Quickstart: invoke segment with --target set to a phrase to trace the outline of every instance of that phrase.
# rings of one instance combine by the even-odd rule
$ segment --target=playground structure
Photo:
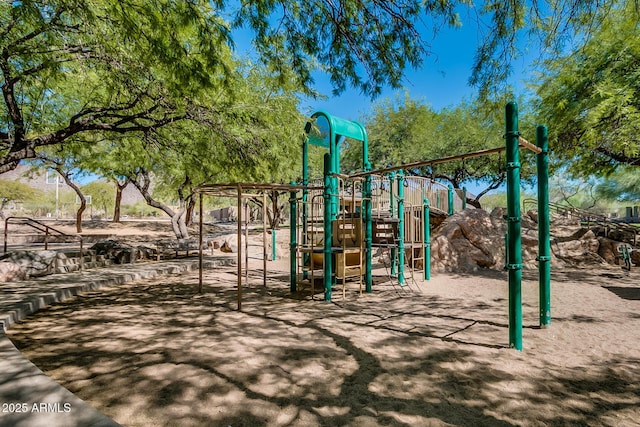
[[[520,167],[519,148],[525,148],[537,153],[538,180],[539,241],[540,327],[550,325],[550,260],[548,190],[548,140],[546,126],[539,126],[536,133],[537,146],[530,143],[519,135],[517,104],[510,103],[505,107],[506,125],[506,146],[432,160],[421,161],[372,171],[368,158],[368,138],[364,127],[359,123],[334,117],[323,111],[315,113],[305,127],[307,137],[303,143],[303,172],[301,185],[240,183],[203,185],[196,190],[200,195],[200,267],[199,290],[202,291],[202,199],[203,195],[236,197],[238,202],[238,310],[242,307],[242,218],[243,200],[268,190],[288,191],[290,196],[290,291],[297,292],[299,283],[308,284],[314,296],[316,275],[322,278],[325,301],[331,301],[333,288],[341,281],[344,297],[346,280],[355,280],[361,291],[372,292],[372,263],[373,249],[388,251],[391,271],[401,285],[405,280],[405,266],[412,272],[420,266],[426,280],[430,275],[430,216],[436,214],[453,214],[457,202],[453,190],[424,177],[405,176],[404,171],[431,165],[506,152],[507,188],[507,206],[506,267],[509,278],[509,345],[522,351],[522,311],[521,294],[522,264],[520,218]],[[362,172],[350,175],[340,174],[340,144],[346,137],[362,143]],[[310,144],[326,148],[322,183],[310,183],[308,172],[308,150]],[[266,284],[266,252],[264,258],[264,279]],[[464,199],[459,204],[464,208]]]
[[[331,288],[341,279],[344,298],[346,279],[352,279],[371,293],[371,283],[366,275],[367,253],[388,253],[389,262],[388,269],[390,277],[396,279],[400,286],[406,285],[406,273],[412,275],[420,270],[426,280],[430,278],[430,263],[426,261],[428,252],[431,216],[445,217],[462,208],[464,202],[451,188],[425,177],[405,175],[400,171],[382,175],[371,175],[371,191],[368,198],[363,197],[365,179],[337,176],[337,212],[331,222],[331,255],[335,264],[332,269],[334,282],[324,281],[323,286],[326,301],[331,299]],[[290,210],[298,214],[290,217],[290,223],[296,225],[292,232],[296,239],[292,241],[290,257],[297,258],[296,270],[291,270],[291,277],[297,280],[292,285],[292,291],[296,291],[299,286],[311,288],[311,294],[314,299],[316,276],[324,277],[325,238],[326,232],[324,225],[324,188],[319,186],[314,190],[303,189],[303,196],[295,201]],[[363,208],[365,200],[370,201],[370,240],[371,251],[367,252],[367,242],[365,238],[366,223]],[[436,201],[430,206],[430,200]]]

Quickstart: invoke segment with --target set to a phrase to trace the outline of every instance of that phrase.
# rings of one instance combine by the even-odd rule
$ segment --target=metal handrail
[[[569,213],[587,221],[587,227],[591,227],[591,224],[603,226],[605,227],[605,236],[607,236],[609,228],[619,231],[633,234],[633,244],[635,247],[638,243],[637,237],[640,232],[640,228],[623,223],[613,222],[607,216],[587,210],[559,204],[557,203],[549,202],[549,207],[555,209],[556,212],[561,213]],[[537,199],[524,199],[522,202],[524,211],[528,205],[532,204],[537,207]]]
[[[80,267],[82,270],[84,266],[83,241],[81,236],[68,234],[49,226],[41,222],[28,217],[8,217],[5,219],[4,230],[4,242],[3,249],[5,254],[7,253],[8,231],[9,223],[11,222],[28,226],[41,232],[45,233],[45,242],[44,240],[45,250],[48,250],[48,244],[49,236],[61,236],[65,238],[71,238],[80,242]]]

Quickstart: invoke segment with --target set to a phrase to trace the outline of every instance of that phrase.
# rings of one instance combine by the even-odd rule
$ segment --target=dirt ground
[[[640,426],[640,270],[628,274],[619,269],[553,271],[552,284],[552,326],[546,330],[538,328],[538,287],[536,271],[525,271],[522,291],[524,324],[522,353],[508,348],[507,280],[504,272],[485,272],[473,275],[434,274],[430,281],[411,280],[404,288],[388,281],[384,268],[374,271],[374,293],[360,296],[352,283],[344,300],[338,288],[331,303],[311,299],[309,292],[290,294],[286,259],[269,263],[267,287],[262,286],[262,260],[251,259],[250,286],[244,286],[242,311],[236,311],[236,268],[204,272],[204,294],[197,294],[197,273],[115,286],[70,300],[38,313],[7,332],[18,348],[42,370],[96,408],[125,426],[375,426],[379,425],[416,426],[555,426],[559,425]]]

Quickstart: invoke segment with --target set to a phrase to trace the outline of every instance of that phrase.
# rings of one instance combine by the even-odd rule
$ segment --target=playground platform
[[[120,426],[115,421],[104,415],[47,376],[24,356],[4,334],[13,324],[40,310],[84,292],[92,291],[108,286],[169,274],[175,274],[198,269],[198,258],[185,258],[162,262],[130,264],[81,271],[73,273],[57,274],[25,281],[3,283],[0,292],[0,400],[0,426],[27,427],[103,427]],[[233,257],[215,259],[205,259],[204,268],[211,268],[234,263]]]

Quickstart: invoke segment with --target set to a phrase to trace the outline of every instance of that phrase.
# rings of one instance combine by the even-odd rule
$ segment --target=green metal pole
[[[448,187],[448,215],[451,216],[454,214],[454,193],[453,188],[450,184]]]
[[[388,174],[389,178],[389,198],[390,206],[389,208],[391,215],[392,218],[395,218],[395,212],[396,214],[393,189],[395,178],[395,172],[391,172]]]
[[[272,259],[274,262],[277,258],[277,253],[276,249],[277,245],[276,232],[276,228],[274,228],[270,231],[272,231],[271,235],[272,237]]]
[[[297,207],[296,192],[291,190],[289,199],[290,207],[290,292],[296,292],[297,288]],[[290,184],[295,185],[295,181]]]
[[[504,243],[505,259],[504,271],[508,270],[509,258],[509,240],[508,233],[505,233],[504,236]]]
[[[430,280],[431,267],[430,262],[431,257],[430,250],[430,212],[429,201],[427,198],[423,198],[424,216],[424,243],[425,247],[424,260],[424,280]]]
[[[463,187],[462,192],[462,210],[464,210],[466,209],[467,199],[467,191],[466,187]]]
[[[308,139],[304,137],[303,144],[303,157],[302,166],[303,170],[302,179],[302,183],[305,187],[302,192],[302,219],[303,239],[302,244],[307,244],[308,218],[308,189],[306,188],[309,184],[308,148]],[[309,265],[309,253],[303,253],[303,265]],[[308,272],[306,269],[303,273],[303,278],[307,280]]]
[[[332,281],[332,254],[331,250],[332,238],[331,195],[332,186],[330,173],[331,171],[331,157],[329,153],[325,153],[324,158],[324,189],[323,193],[324,209],[324,237],[323,260],[323,277],[325,289],[324,296],[325,301],[331,301]]]
[[[506,124],[506,131],[505,136],[506,140],[507,200],[507,218],[506,216],[508,235],[508,262],[507,266],[509,281],[509,346],[518,350],[522,351],[522,300],[521,291],[522,269],[521,232],[520,201],[520,172],[518,118],[518,110],[516,102],[510,102],[505,106]]]
[[[372,221],[372,175],[366,175],[363,188],[363,202],[361,215],[363,216],[364,224],[365,261],[365,290],[368,294],[372,292],[372,236],[373,232]],[[368,137],[366,131],[362,125],[361,126],[363,137],[363,171],[367,172],[371,170],[371,164],[369,161],[369,146]]]
[[[390,206],[391,218],[397,218],[397,212],[395,204],[394,195],[395,172],[391,172],[389,175],[390,195]],[[397,273],[397,251],[394,245],[390,251],[390,262],[391,276],[395,276]]]
[[[550,238],[549,200],[548,167],[549,158],[548,149],[548,132],[546,126],[540,124],[537,128],[536,139],[537,145],[542,151],[537,156],[538,203],[538,225],[539,247],[538,265],[539,271],[539,295],[540,317],[540,326],[544,328],[551,324],[550,284],[550,265],[551,261]]]
[[[401,286],[405,283],[404,268],[405,258],[404,241],[405,237],[404,222],[404,174],[402,170],[399,170],[396,175],[398,187],[398,239],[398,282]]]
[[[329,173],[330,189],[329,193],[330,205],[330,219],[329,223],[325,223],[325,239],[328,239],[329,247],[333,244],[332,240],[333,222],[337,220],[339,208],[339,189],[338,178],[334,175],[340,172],[340,159],[339,142],[343,137],[335,134],[335,130],[331,130],[332,135],[330,145],[330,160]],[[334,274],[330,274],[330,282],[332,287],[336,285],[337,278]],[[332,273],[333,271],[333,254],[331,254],[331,259]],[[328,235],[326,232],[327,228],[329,230]]]
[[[367,293],[372,293],[372,205],[371,201],[372,193],[372,177],[368,174],[365,178],[363,192],[363,199],[362,213],[364,221],[365,259],[365,289]],[[365,164],[365,171],[368,171],[372,168],[368,160]]]

